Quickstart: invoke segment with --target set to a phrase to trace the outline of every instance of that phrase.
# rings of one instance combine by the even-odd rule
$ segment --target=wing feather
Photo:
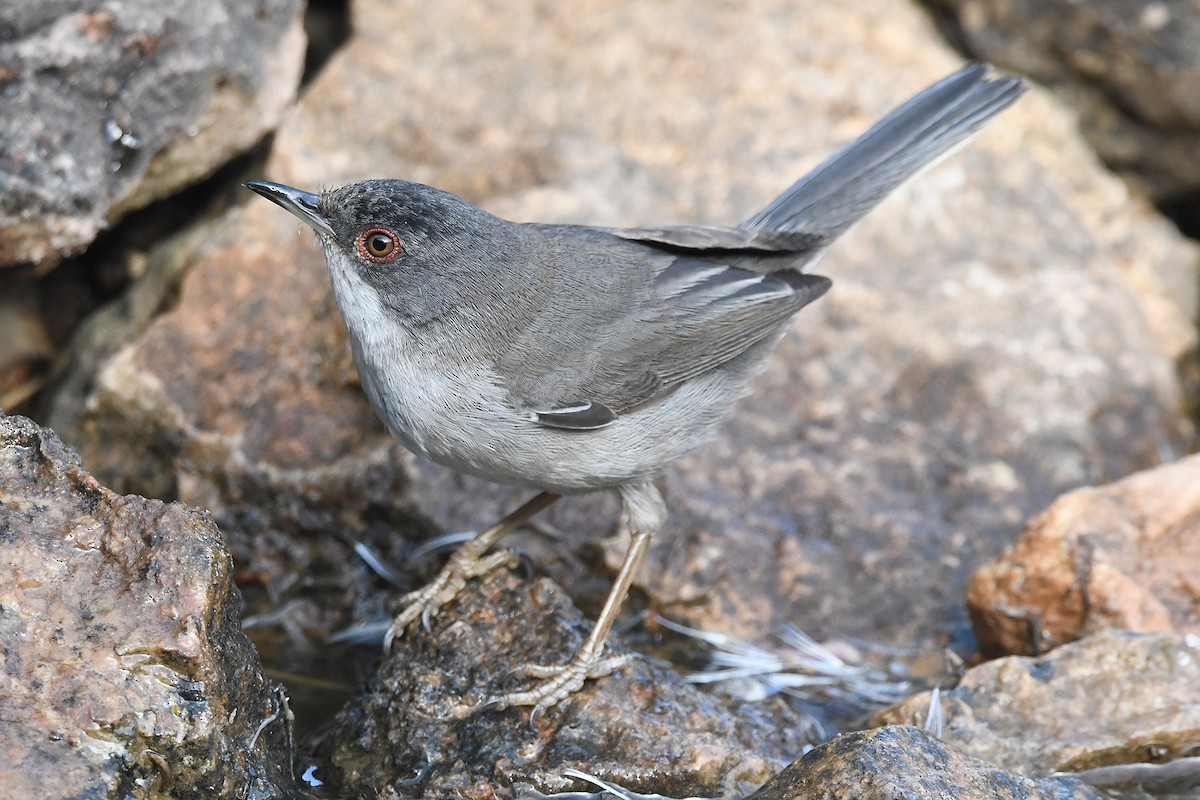
[[[531,360],[525,355],[511,353],[506,372],[521,371],[522,381],[509,388],[526,402],[541,425],[572,430],[591,430],[611,424],[617,417],[663,398],[694,377],[719,367],[773,334],[800,308],[822,295],[831,285],[827,278],[788,271],[764,274],[690,255],[665,258],[644,289],[606,320],[595,320],[585,331],[575,326],[570,337],[562,336],[559,367],[532,374]]]

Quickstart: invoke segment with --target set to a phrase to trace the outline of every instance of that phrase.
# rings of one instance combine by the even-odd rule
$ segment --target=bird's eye
[[[357,242],[357,248],[360,254],[369,260],[378,263],[385,263],[391,261],[402,252],[398,236],[392,231],[385,228],[374,227],[364,230],[359,236]]]

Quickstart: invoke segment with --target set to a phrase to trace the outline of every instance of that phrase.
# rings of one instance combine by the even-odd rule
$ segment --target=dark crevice
[[[349,38],[351,31],[351,20],[349,0],[309,0],[304,21],[305,31],[309,41],[301,83],[302,88],[311,82],[332,56]]]
[[[136,277],[134,266],[138,253],[144,253],[206,215],[219,212],[241,198],[234,192],[244,174],[257,171],[265,160],[268,144],[264,142],[227,163],[207,178],[127,215],[109,230],[101,232],[84,253],[67,259],[40,281],[40,303],[49,335],[56,344],[64,343],[79,322],[94,309],[116,298]]]
[[[207,217],[215,215],[244,199],[240,190],[241,180],[260,174],[270,149],[270,137],[251,150],[229,161],[209,177],[125,216],[120,222],[100,234],[82,254],[67,259],[33,283],[40,324],[57,352],[54,360],[38,366],[40,391],[6,412],[24,414],[45,425],[55,398],[62,393],[67,379],[79,365],[79,350],[71,344],[81,324],[96,312],[124,295],[141,275],[147,264],[147,257],[156,247]],[[89,355],[91,359],[111,354],[104,346]]]
[[[972,48],[967,34],[953,5],[933,0],[925,0],[921,5],[931,21],[946,42],[964,58],[976,60],[980,57]]]
[[[1200,241],[1200,190],[1190,192],[1165,199],[1158,204],[1158,210],[1171,220],[1183,235],[1191,239]]]

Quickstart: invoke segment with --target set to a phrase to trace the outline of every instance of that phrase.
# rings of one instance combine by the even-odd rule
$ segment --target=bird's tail
[[[918,93],[871,128],[800,179],[755,216],[740,225],[744,229],[808,232],[826,242],[832,241],[878,204],[887,194],[976,133],[995,115],[1015,101],[1026,88],[1018,78],[994,73],[987,64],[970,64]]]

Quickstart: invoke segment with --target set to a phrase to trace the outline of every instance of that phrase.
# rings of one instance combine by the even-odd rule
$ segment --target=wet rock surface
[[[97,4],[68,2],[14,2],[0,9],[0,197],[0,267],[29,262],[43,269],[88,245],[99,231],[132,210],[187,186],[250,147],[274,128],[297,86],[305,52],[300,0],[268,0],[259,3],[221,2],[204,4],[131,0]]]
[[[232,583],[232,562],[214,526],[201,513],[180,505],[115,494],[97,483],[53,434],[23,418],[0,415],[0,565],[6,577],[0,583],[0,739],[5,753],[0,774],[6,797],[283,797],[293,790],[291,725],[281,688],[265,677],[257,652],[239,628],[239,597]]]
[[[628,788],[675,796],[737,797],[760,785],[815,739],[811,723],[779,698],[759,705],[731,703],[691,687],[674,671],[635,654],[619,671],[590,683],[568,700],[533,717],[528,708],[498,710],[484,707],[488,699],[529,686],[531,680],[513,670],[521,664],[566,664],[591,629],[561,590],[548,580],[525,581],[509,570],[497,568],[435,616],[432,635],[417,627],[395,642],[392,651],[363,692],[338,715],[317,747],[317,756],[330,767],[321,773],[333,793],[365,797],[383,788],[401,797],[440,797],[511,792],[514,785],[526,784],[546,793],[565,791],[578,784],[563,771],[576,768]]]
[[[1104,766],[1146,763],[1165,764],[1177,759],[1194,758],[1200,750],[1200,642],[1195,636],[1105,631],[1061,647],[1044,657],[1006,657],[972,668],[954,690],[941,692],[942,741],[968,754],[1029,777],[1044,776],[1056,772],[1077,772]],[[873,724],[919,724],[927,718],[932,697],[924,692],[874,716]],[[1193,791],[1200,790],[1200,773],[1193,772]]]
[[[672,468],[665,478],[672,518],[647,560],[651,601],[691,624],[757,635],[788,621],[825,631],[911,643],[966,639],[968,624],[959,598],[971,566],[999,552],[1025,519],[1067,488],[1125,474],[1183,447],[1177,385],[1161,348],[1184,346],[1145,323],[1144,307],[1169,330],[1183,315],[1149,279],[1143,305],[1132,301],[1122,272],[1151,251],[1168,272],[1190,268],[1196,253],[1155,224],[1107,226],[1107,217],[1145,214],[1119,197],[1078,148],[1039,138],[1057,113],[1034,95],[943,167],[904,189],[829,254],[821,268],[836,279],[834,292],[799,318],[749,397],[715,443]],[[917,12],[883,14],[869,4],[801,17],[768,3],[750,18],[722,10],[685,40],[706,43],[665,57],[662,10],[621,8],[630,19],[602,42],[579,31],[560,12],[472,13],[448,27],[452,6],[415,9],[365,1],[354,7],[358,32],[321,72],[279,131],[266,176],[305,187],[388,173],[436,183],[512,218],[623,223],[736,220],[748,215],[840,142],[852,137],[923,83],[956,67]],[[450,530],[479,529],[520,503],[523,495],[413,461],[388,442],[359,392],[315,245],[286,215],[259,201],[221,220],[188,272],[178,306],[104,368],[88,419],[69,435],[113,484],[153,494],[169,491],[210,510],[237,546],[298,527],[317,537],[363,537],[382,544],[412,509]],[[569,543],[608,532],[615,515],[607,498],[571,499],[546,518]],[[147,445],[144,475],[111,462],[109,436],[129,437]],[[388,75],[399,82],[389,104],[363,104],[362,85],[384,91]],[[855,33],[835,45],[812,33],[822,25]],[[488,42],[523,41],[521,59],[510,59]],[[604,582],[580,582],[550,566],[552,576],[586,590]],[[398,42],[384,33],[400,27],[414,34]],[[810,119],[802,134],[785,120]]]
[[[990,654],[1037,654],[1108,626],[1137,631],[1200,633],[1200,489],[1200,458],[1195,456],[1100,487],[1080,489],[1063,496],[1030,523],[1018,541],[996,560],[981,567],[970,579],[967,598],[982,650]]]
[[[893,725],[877,729],[844,734],[810,752],[750,796],[747,800],[890,800],[894,798],[952,798],[963,800],[1099,800],[1102,795],[1076,780],[1068,777],[1048,778],[1036,781],[996,768],[993,764],[965,755],[916,727]]]
[[[1063,97],[1078,113],[1081,130],[1103,159],[1158,201],[1200,191],[1200,167],[1194,157],[1200,139],[1200,51],[1194,45],[1200,37],[1200,8],[1186,0],[1170,0],[1133,6],[1114,0],[1086,3],[1015,0],[933,0],[929,3],[951,14],[969,53],[1028,75]]]
[[[635,613],[647,607],[686,624],[762,643],[786,625],[929,664],[949,648],[966,658],[977,648],[962,596],[969,574],[1013,541],[1023,525],[1064,493],[1175,459],[1193,444],[1174,366],[1194,359],[1197,249],[1101,169],[1074,133],[1074,120],[1036,89],[964,149],[884,203],[830,252],[817,270],[834,278],[833,292],[800,315],[748,398],[712,444],[668,469],[662,480],[671,517],[644,564],[612,648],[657,645]],[[327,796],[510,796],[525,784],[547,794],[583,787],[563,772],[573,766],[633,788],[670,795],[744,796],[821,736],[801,702],[775,697],[758,706],[695,690],[644,657],[530,722],[528,710],[485,710],[470,718],[447,716],[455,704],[520,686],[520,663],[566,661],[597,612],[625,543],[599,543],[617,518],[610,496],[568,498],[510,541],[528,558],[530,576],[499,570],[471,585],[424,630],[410,631],[372,678],[373,659],[333,648],[325,637],[346,625],[386,621],[396,596],[431,574],[436,558],[408,559],[414,546],[440,530],[480,529],[519,505],[525,493],[459,476],[406,454],[380,427],[363,397],[317,246],[295,219],[246,192],[246,203],[204,220],[196,208],[183,233],[144,256],[144,275],[108,317],[81,330],[73,366],[50,388],[48,419],[106,486],[203,507],[228,538],[256,641],[289,672],[316,664],[352,698],[332,720],[306,706],[297,726],[318,730],[318,771]],[[365,177],[392,176],[433,183],[511,219],[608,225],[739,221],[919,88],[959,66],[919,9],[872,0],[804,8],[779,0],[697,9],[596,0],[569,6],[358,2],[351,3],[352,32],[281,119],[262,177],[313,189]],[[911,793],[937,786],[1017,797],[1092,797],[1071,781],[1049,781],[1038,737],[1055,743],[1057,732],[1031,726],[1025,754],[982,766],[963,739],[944,747],[905,728],[858,734],[821,751],[830,785],[851,787],[868,764],[894,765]],[[1093,649],[1054,663],[1056,676],[1104,674],[1117,695],[1139,670],[1160,671],[1162,697],[1189,697],[1151,655]],[[1073,717],[1080,753],[1108,747],[1128,708],[1097,707],[1093,718]],[[402,570],[393,586],[361,557],[362,548]],[[273,695],[263,683],[244,708],[265,708]],[[994,741],[1018,735],[999,715]],[[955,766],[948,784],[933,765]]]

